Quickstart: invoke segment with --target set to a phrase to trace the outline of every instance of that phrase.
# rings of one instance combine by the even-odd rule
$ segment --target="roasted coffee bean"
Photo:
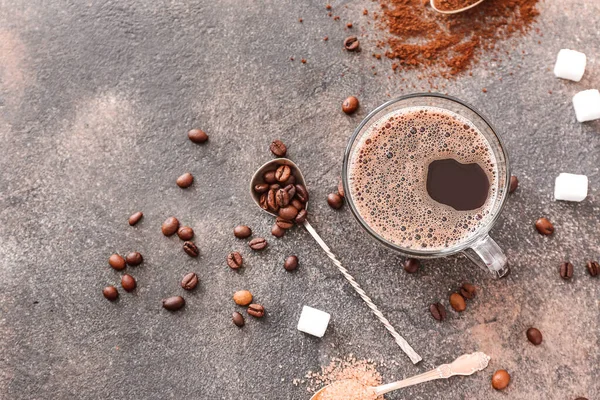
[[[264,193],[260,196],[259,200],[259,204],[262,209],[267,210],[269,209],[268,198],[268,193]]]
[[[272,184],[277,182],[277,180],[275,176],[275,170],[272,170],[265,172],[263,176],[263,180],[268,184]]]
[[[510,177],[510,180],[509,193],[513,193],[518,187],[518,178],[514,175]]]
[[[117,254],[112,254],[109,258],[108,262],[110,266],[116,270],[121,270],[125,269],[126,265],[126,263],[122,256],[121,256]]]
[[[180,309],[185,306],[185,301],[183,297],[179,296],[174,296],[162,300],[162,307],[170,311],[176,311]]]
[[[283,229],[289,229],[293,227],[294,224],[295,223],[289,220],[286,220],[280,217],[277,217],[276,221],[276,225]]]
[[[248,314],[254,317],[258,318],[262,318],[265,314],[265,310],[263,306],[258,304],[250,304],[247,310]]]
[[[193,290],[197,285],[199,280],[197,274],[193,272],[190,272],[183,277],[181,283],[181,287],[186,290]]]
[[[180,227],[177,232],[178,237],[182,240],[187,241],[193,238],[194,236],[194,232],[192,228],[188,226],[183,226],[185,227]]]
[[[279,206],[277,202],[277,194],[276,196],[277,190],[275,189],[270,189],[268,193],[267,194],[267,203],[269,208],[272,212],[276,212],[279,210]]]
[[[276,171],[275,176],[278,182],[285,182],[291,175],[291,168],[287,165],[280,165]]]
[[[174,217],[168,217],[163,223],[161,229],[162,229],[162,233],[166,236],[170,236],[176,233],[179,227],[179,221]]]
[[[463,283],[460,290],[460,294],[466,299],[471,299],[475,297],[476,291],[476,287],[473,285],[469,283]]]
[[[266,193],[269,189],[269,184],[267,183],[259,183],[261,184],[256,184],[254,188],[255,192],[259,194]]]
[[[140,221],[143,216],[143,213],[141,212],[136,212],[129,217],[128,222],[130,226],[134,226],[135,225]]]
[[[290,205],[299,210],[303,210],[305,208],[305,204],[296,198],[295,198],[291,200]]]
[[[292,184],[288,184],[283,187],[283,191],[284,189],[288,194],[290,201],[295,196],[296,190],[294,185]]]
[[[281,189],[281,185],[277,183],[275,183],[270,185],[270,190],[274,190],[276,191],[280,189]]]
[[[243,327],[245,325],[245,321],[243,315],[238,312],[233,312],[232,316],[232,320],[235,325],[239,327]]]
[[[280,140],[276,139],[271,143],[270,148],[271,152],[276,156],[278,157],[282,157],[286,156],[287,148],[284,143]]]
[[[412,258],[408,258],[404,263],[404,270],[408,273],[412,273],[410,274],[417,272],[420,267],[420,261],[417,259]]]
[[[498,390],[502,390],[506,388],[510,382],[510,376],[506,370],[498,370],[493,374],[492,379],[492,385],[494,389]]]
[[[342,108],[343,112],[349,115],[355,113],[359,106],[359,102],[357,98],[353,96],[350,96],[344,100],[342,104]]]
[[[572,278],[574,270],[573,264],[569,262],[563,262],[560,266],[560,270],[559,270],[561,278],[565,279],[563,280],[568,280]]]
[[[338,183],[338,193],[341,197],[345,197],[345,192],[342,180],[340,179]]]
[[[335,193],[330,193],[327,198],[327,201],[330,207],[334,209],[340,209],[343,205],[344,202],[343,199],[339,194]]]
[[[285,234],[285,229],[283,229],[280,227],[275,223],[272,227],[271,232],[272,235],[278,238],[280,238],[284,236]]]
[[[594,261],[588,261],[586,265],[588,271],[591,276],[594,277],[598,276],[600,273],[600,265],[598,262]]]
[[[183,250],[191,257],[197,257],[199,254],[199,250],[195,243],[191,241],[186,241],[183,245]]]
[[[539,233],[545,235],[551,235],[554,231],[554,226],[547,218],[543,217],[536,221],[535,226]]]
[[[462,295],[458,293],[454,293],[450,296],[449,300],[450,304],[453,308],[455,311],[460,312],[464,311],[466,308],[466,304],[465,300]]]
[[[288,206],[280,209],[278,215],[283,219],[291,221],[294,220],[298,213],[298,210],[292,206]]]
[[[234,228],[234,236],[238,238],[243,239],[248,237],[251,236],[252,232],[250,228],[248,226],[244,225],[239,225]]]
[[[136,287],[137,286],[135,278],[128,274],[124,274],[121,279],[121,284],[124,290],[128,292],[129,292],[133,291]]]
[[[429,309],[431,314],[435,320],[440,321],[444,320],[446,317],[446,312],[445,308],[442,304],[438,302],[439,303],[434,303],[430,305]]]
[[[234,302],[238,305],[242,306],[246,306],[250,304],[252,302],[253,298],[253,297],[250,291],[246,290],[241,290],[234,293],[233,298]]]
[[[301,202],[306,203],[308,202],[309,198],[309,194],[307,190],[303,185],[297,184],[295,185],[296,191],[296,196]]]
[[[187,188],[191,186],[193,182],[193,177],[191,173],[187,172],[177,178],[176,183],[180,188]]]
[[[285,181],[281,183],[284,187],[288,185],[294,185],[296,183],[296,179],[294,175],[290,175],[290,177]]]
[[[203,131],[199,129],[193,129],[188,132],[188,137],[192,142],[197,143],[203,143],[207,141],[208,139],[208,135]]]
[[[288,192],[284,189],[279,189],[276,193],[276,201],[278,206],[281,207],[285,207],[289,204],[290,200],[290,196]]]
[[[107,299],[111,301],[113,301],[117,299],[118,297],[118,293],[117,289],[113,286],[108,286],[103,289],[103,296]]]
[[[301,209],[303,210],[300,210],[294,220],[295,223],[299,225],[304,223],[306,220],[307,216],[307,212],[305,209]]]
[[[231,252],[227,257],[227,263],[230,268],[235,270],[241,268],[243,264],[243,259],[240,253],[238,252]]]
[[[344,44],[344,48],[348,51],[358,51],[359,49],[360,43],[357,37],[355,36],[350,36],[345,39],[343,43]]]
[[[287,257],[284,262],[284,266],[285,270],[290,271],[292,271],[296,269],[298,265],[298,257],[293,255]]]
[[[533,327],[532,327],[527,330],[526,335],[529,341],[536,346],[541,344],[543,339],[541,332],[537,329]]]
[[[249,247],[253,250],[258,251],[262,250],[266,248],[268,244],[266,240],[263,238],[258,238],[252,239],[249,243]]]
[[[132,252],[127,254],[125,260],[128,265],[132,266],[136,266],[142,263],[143,259],[142,255],[138,252]]]

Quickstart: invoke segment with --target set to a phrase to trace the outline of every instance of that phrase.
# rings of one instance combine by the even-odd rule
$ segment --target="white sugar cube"
[[[588,177],[585,175],[581,175],[566,173],[562,173],[555,179],[555,187],[554,194],[555,200],[582,202],[587,196],[588,188]]]
[[[330,314],[308,306],[304,306],[297,326],[297,329],[301,331],[317,337],[323,337],[324,334],[328,326],[330,319]]]
[[[584,122],[593,120],[600,119],[600,92],[596,89],[591,89],[582,91],[574,95],[573,100],[573,104],[575,111],[577,120],[580,122]]]
[[[574,81],[579,82],[582,78],[584,74],[586,66],[586,54],[573,50],[565,49],[561,49],[558,54],[554,69],[554,73],[557,77]]]

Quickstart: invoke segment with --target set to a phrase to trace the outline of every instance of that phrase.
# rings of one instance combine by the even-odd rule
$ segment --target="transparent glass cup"
[[[470,105],[452,97],[439,94],[427,93],[418,93],[401,97],[390,101],[380,106],[369,114],[356,129],[349,141],[345,153],[343,163],[342,178],[347,201],[354,215],[363,228],[373,237],[383,244],[409,257],[422,258],[438,258],[462,252],[474,263],[483,269],[489,271],[499,278],[507,275],[510,271],[505,254],[492,238],[488,234],[495,223],[506,201],[510,182],[510,174],[508,156],[500,138],[490,123],[477,111]],[[448,110],[464,117],[473,123],[479,131],[487,140],[495,156],[497,165],[497,194],[489,208],[490,215],[486,219],[486,223],[478,228],[473,235],[446,248],[440,250],[404,248],[385,239],[372,229],[359,213],[354,201],[349,185],[349,170],[351,157],[362,136],[368,131],[372,124],[389,113],[405,108],[429,106]]]

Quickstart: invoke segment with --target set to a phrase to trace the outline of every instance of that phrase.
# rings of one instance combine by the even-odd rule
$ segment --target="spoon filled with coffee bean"
[[[250,190],[253,200],[261,209],[275,217],[276,221],[271,233],[279,237],[283,236],[286,230],[290,228],[295,224],[303,226],[320,246],[357,293],[393,337],[398,345],[414,364],[419,363],[422,359],[406,341],[395,329],[347,270],[341,263],[307,220],[309,199],[309,195],[304,177],[296,164],[287,158],[278,158],[266,163],[257,170],[251,179]]]
[[[430,0],[430,4],[433,10],[443,14],[455,14],[463,12],[475,7],[485,0]]]

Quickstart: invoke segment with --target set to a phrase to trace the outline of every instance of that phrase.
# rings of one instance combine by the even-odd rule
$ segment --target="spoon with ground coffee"
[[[455,14],[463,12],[468,10],[478,5],[485,0],[430,0],[430,4],[432,8],[436,11],[440,13],[447,14]]]

